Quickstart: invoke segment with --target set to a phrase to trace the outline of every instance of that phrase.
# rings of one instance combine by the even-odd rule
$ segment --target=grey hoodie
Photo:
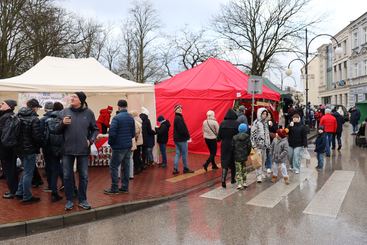
[[[288,159],[288,147],[289,147],[287,138],[286,137],[281,139],[277,138],[274,139],[271,146],[271,154],[274,163],[286,163]]]

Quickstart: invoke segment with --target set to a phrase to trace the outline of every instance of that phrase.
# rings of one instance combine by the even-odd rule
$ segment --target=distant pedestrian
[[[143,145],[143,149],[142,156],[144,168],[153,164],[154,161],[153,156],[153,148],[155,144],[155,136],[156,132],[152,129],[151,122],[149,118],[149,110],[144,107],[142,107],[142,111],[141,112],[140,117],[142,121],[142,125]]]
[[[139,118],[139,113],[136,111],[132,111],[131,114],[134,119],[135,125],[135,132],[136,148],[133,152],[134,172],[134,174],[139,174],[142,170],[143,172],[142,150],[143,142],[142,125],[142,121],[140,117]]]
[[[341,148],[342,146],[342,143],[341,139],[343,130],[343,126],[345,122],[344,118],[339,112],[338,110],[337,112],[335,107],[332,111],[332,115],[336,118],[337,124],[336,132],[332,137],[332,149],[334,150],[336,147],[336,139],[338,143],[338,149],[337,147],[338,152]]]
[[[214,111],[209,110],[207,113],[207,119],[203,121],[203,136],[206,144],[209,150],[210,154],[203,166],[204,170],[207,171],[207,169],[210,163],[212,164],[212,169],[218,169],[218,167],[215,162],[215,158],[217,151],[217,138],[219,129],[219,125],[217,121],[216,120]]]
[[[180,157],[182,156],[182,161],[184,166],[183,171],[183,173],[194,173],[194,171],[190,169],[187,162],[188,152],[188,142],[190,139],[190,135],[184,119],[182,113],[182,105],[175,105],[174,109],[175,113],[174,126],[174,141],[176,148],[176,153],[174,161],[174,167],[173,174],[175,175],[179,174],[178,165]]]
[[[222,175],[221,180],[223,188],[226,188],[226,180],[228,172],[228,169],[231,169],[231,183],[234,184],[236,183],[236,169],[234,160],[233,143],[233,138],[238,132],[238,128],[240,124],[237,121],[237,116],[235,112],[231,109],[229,109],[220,125],[218,135],[218,141],[222,141],[221,144],[221,155]]]
[[[244,105],[240,105],[238,109],[238,111],[239,111],[237,120],[239,123],[243,123],[247,125],[248,125],[248,121],[247,117],[245,113],[246,113],[246,107]]]
[[[162,168],[166,168],[167,166],[167,159],[166,146],[168,142],[168,138],[169,130],[171,125],[170,122],[161,115],[160,115],[157,120],[159,122],[159,126],[158,127],[157,125],[155,130],[157,134],[157,142],[159,145],[160,150],[162,158],[161,166]]]
[[[234,136],[233,139],[233,144],[234,158],[236,169],[236,175],[237,189],[242,189],[247,188],[246,175],[247,175],[246,170],[246,165],[245,163],[251,151],[251,142],[250,137],[248,133],[248,125],[243,123],[241,123],[238,128],[239,133]]]
[[[94,143],[99,132],[96,122],[94,113],[89,109],[86,101],[87,97],[84,92],[76,92],[70,96],[70,107],[65,109],[60,112],[59,116],[62,120],[59,129],[63,134],[64,138],[64,152],[62,160],[63,162],[65,193],[67,201],[65,206],[65,210],[72,210],[74,206],[73,202],[74,186],[74,175],[73,171],[74,161],[76,160],[77,167],[79,175],[79,182],[78,193],[79,207],[87,210],[91,209],[91,205],[87,202],[88,172],[88,158],[90,154],[90,146]]]
[[[360,119],[361,115],[361,114],[359,110],[356,106],[354,106],[350,109],[349,113],[350,111],[350,123],[352,124],[353,130],[352,135],[356,135],[358,131],[358,123]]]
[[[273,161],[273,165],[272,178],[271,180],[274,184],[277,180],[278,176],[278,172],[279,166],[281,169],[282,177],[284,178],[285,184],[289,185],[289,179],[286,166],[286,163],[288,159],[288,151],[289,147],[287,137],[287,129],[278,129],[276,133],[276,138],[273,140],[271,148],[271,153]]]
[[[318,170],[322,169],[324,165],[324,156],[326,148],[326,144],[327,138],[326,140],[326,135],[324,132],[324,127],[322,126],[321,125],[318,129],[318,133],[317,138],[315,142],[315,151],[317,154],[317,159],[318,163],[316,167]]]
[[[118,102],[119,112],[112,120],[109,132],[109,137],[108,142],[112,149],[112,155],[110,165],[111,183],[111,188],[104,190],[104,193],[108,195],[118,194],[120,192],[124,193],[128,193],[129,189],[129,183],[130,161],[132,145],[132,141],[136,136],[135,126],[135,122],[132,116],[128,113],[127,108],[128,105],[126,100],[119,100]],[[118,186],[118,170],[121,163],[124,172],[121,178],[122,185],[120,189]]]
[[[107,134],[108,129],[110,126],[111,112],[112,114],[113,108],[112,106],[106,106],[108,107],[100,110],[100,114],[98,118],[96,123],[99,129],[99,133],[103,134]]]
[[[322,126],[324,127],[324,131],[326,134],[326,140],[327,138],[326,145],[326,156],[329,157],[330,157],[330,148],[332,144],[332,138],[335,133],[336,133],[337,129],[337,121],[335,117],[331,114],[331,109],[327,108],[325,110],[325,115],[321,118],[320,122],[320,126]]]

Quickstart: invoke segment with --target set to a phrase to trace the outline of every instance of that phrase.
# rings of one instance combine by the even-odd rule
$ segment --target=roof
[[[109,70],[93,58],[73,59],[53,57],[47,56],[33,67],[21,75],[10,78],[0,80],[0,90],[3,91],[26,92],[72,92],[82,90],[86,92],[132,92],[136,93],[141,92],[154,92],[154,85],[142,84],[137,83],[120,77]]]
[[[230,63],[226,61],[213,58],[209,58],[208,60],[193,68],[180,73],[175,76],[160,83],[155,86],[157,96],[164,97],[208,99],[223,100],[230,100],[242,98],[251,98],[251,94],[247,93],[249,75],[245,74]],[[263,94],[255,94],[255,98],[261,98],[279,101],[281,95],[263,84]]]

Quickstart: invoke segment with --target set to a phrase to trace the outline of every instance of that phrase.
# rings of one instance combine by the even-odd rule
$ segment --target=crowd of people
[[[87,199],[88,175],[88,166],[91,147],[100,138],[108,136],[108,143],[112,150],[112,155],[110,163],[111,186],[103,191],[107,196],[122,193],[129,193],[129,180],[154,164],[153,148],[158,142],[161,158],[160,167],[167,168],[168,164],[166,146],[168,142],[171,123],[161,114],[157,119],[157,126],[152,127],[148,110],[143,107],[140,113],[136,111],[128,111],[128,102],[122,99],[116,102],[118,109],[111,122],[112,106],[102,109],[97,121],[93,112],[88,108],[86,93],[76,92],[70,96],[70,106],[66,108],[59,102],[47,102],[44,107],[45,113],[41,119],[37,113],[41,106],[36,99],[30,99],[24,107],[20,108],[17,114],[13,113],[18,102],[9,99],[2,101],[0,111],[0,159],[9,190],[3,194],[3,198],[10,199],[19,198],[23,204],[37,203],[41,199],[32,194],[32,185],[41,185],[43,181],[36,167],[37,155],[42,152],[45,165],[47,184],[45,191],[50,192],[52,202],[63,200],[59,190],[64,190],[66,199],[65,210],[72,210],[74,206],[74,198],[78,198],[78,206],[87,210],[92,208]],[[247,188],[246,177],[249,158],[256,155],[260,162],[255,169],[257,183],[262,183],[267,176],[274,184],[278,179],[279,174],[283,177],[285,184],[290,184],[287,167],[296,174],[300,174],[302,154],[307,150],[307,137],[308,129],[305,125],[305,121],[312,122],[311,118],[306,120],[301,107],[290,107],[284,115],[284,122],[277,123],[271,112],[265,108],[258,108],[255,122],[249,125],[245,107],[241,105],[237,112],[232,109],[228,110],[222,122],[218,123],[214,111],[209,110],[202,125],[203,137],[210,154],[203,167],[207,172],[210,164],[213,170],[219,169],[215,159],[217,152],[217,143],[221,142],[222,187],[226,189],[226,181],[229,169],[231,173],[231,184],[237,183],[237,189]],[[330,158],[331,150],[343,148],[341,139],[345,120],[341,110],[320,107],[313,115],[318,129],[315,151],[318,159],[317,170],[323,169],[324,155]],[[173,125],[173,139],[176,151],[173,167],[173,175],[180,174],[179,163],[182,157],[182,170],[183,174],[195,172],[188,165],[188,144],[191,139],[183,114],[183,106],[178,104],[173,107],[175,115]],[[353,126],[353,133],[356,133],[360,112],[354,107],[350,112],[351,116],[350,121]],[[20,175],[16,159],[21,159],[23,170]],[[77,187],[74,169],[76,163],[79,183]],[[119,174],[122,168],[121,183],[119,185]],[[310,110],[306,115],[311,115]]]

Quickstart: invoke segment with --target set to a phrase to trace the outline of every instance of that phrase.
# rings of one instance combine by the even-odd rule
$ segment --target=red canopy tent
[[[189,151],[195,153],[208,153],[202,133],[202,124],[206,117],[207,110],[213,110],[219,123],[222,121],[228,109],[233,107],[235,99],[251,99],[251,94],[247,93],[247,84],[249,76],[238,69],[229,62],[213,58],[209,58],[208,60],[197,66],[160,83],[155,86],[156,104],[157,115],[162,115],[171,122],[170,137],[168,145],[174,146],[173,137],[174,105],[179,104],[183,105],[183,115],[189,130],[192,141],[189,145]],[[262,94],[255,95],[255,99],[265,99],[279,101],[281,95],[270,89],[264,85]]]

